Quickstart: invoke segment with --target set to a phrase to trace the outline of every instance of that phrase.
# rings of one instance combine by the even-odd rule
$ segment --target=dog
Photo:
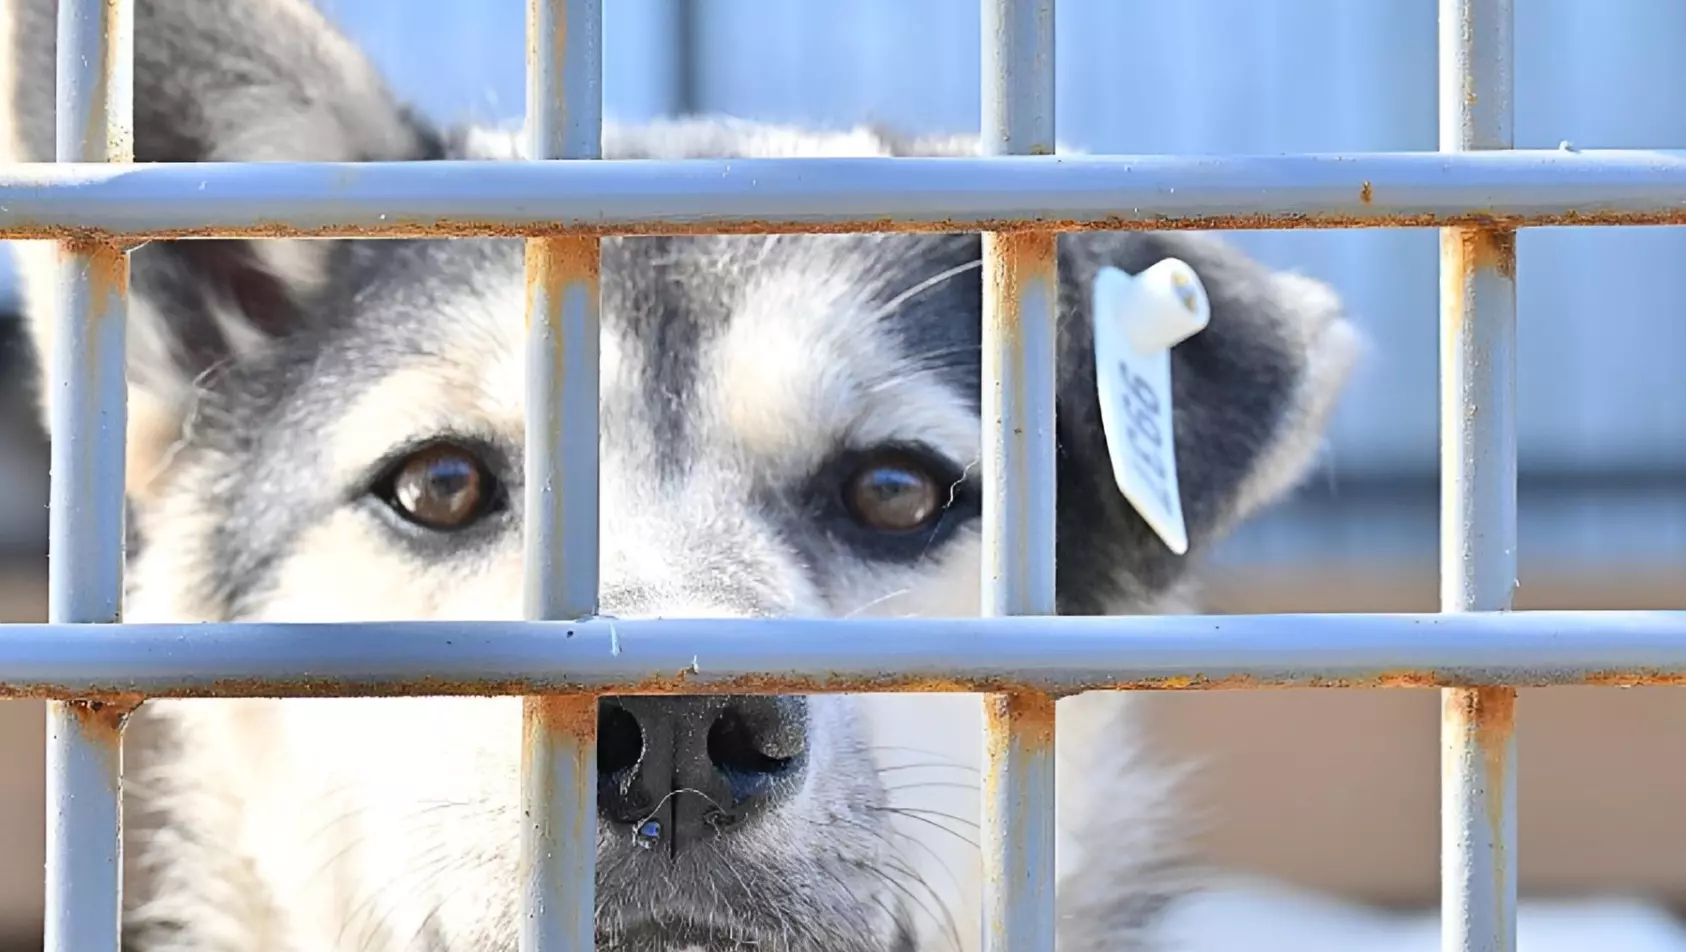
[[[129,333],[127,622],[519,619],[522,610],[523,252],[520,240],[156,241],[132,251]],[[981,240],[977,234],[609,238],[602,242],[601,612],[611,616],[967,616],[979,611]],[[514,950],[518,924],[520,700],[513,698],[151,700],[127,724],[124,945],[130,951]],[[982,881],[976,838],[982,719],[979,695],[866,695],[769,698],[606,697],[600,704],[596,943],[607,951],[905,952],[978,948]],[[1308,473],[1361,340],[1331,289],[1304,276],[1267,269],[1213,236],[1185,233],[1077,233],[1059,239],[1057,610],[1078,615],[1191,611],[1200,555]],[[305,0],[136,0],[134,89],[136,162],[519,159],[519,136],[504,130],[439,126],[400,103],[358,48]],[[1065,952],[1150,948],[1159,911],[1194,883],[1174,760],[1151,753],[1123,694],[1096,692],[1058,702],[1059,943]],[[1210,327],[1174,349],[1175,441],[1191,550],[1174,555],[1119,493],[1098,407],[1088,289],[1102,266],[1136,273],[1171,255],[1191,264],[1211,297]],[[605,126],[605,159],[975,154],[975,138],[901,136],[870,128],[824,131],[720,117]],[[12,0],[0,10],[0,160],[50,161],[53,146],[55,0]],[[52,347],[54,244],[17,243],[30,336],[39,356]]]

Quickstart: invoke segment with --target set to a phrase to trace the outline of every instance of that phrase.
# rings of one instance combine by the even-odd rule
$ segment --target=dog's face
[[[971,613],[977,605],[979,242],[975,237],[788,236],[606,239],[602,249],[601,419],[602,612],[609,615]],[[520,242],[368,242],[346,249],[355,292],[324,299],[335,312],[319,333],[283,335],[195,385],[192,438],[178,446],[159,484],[159,518],[143,510],[137,523],[144,550],[203,554],[196,590],[170,585],[171,612],[213,617],[313,619],[520,617],[525,388],[523,251]],[[201,534],[176,540],[189,510],[201,512]]]
[[[130,619],[327,621],[515,618],[521,616],[524,380],[522,243],[514,241],[204,242],[153,243],[132,255]],[[602,242],[601,612],[612,616],[974,614],[979,599],[981,243],[977,235],[614,238]],[[917,944],[926,900],[902,873],[921,859],[896,828],[896,785],[862,711],[873,698],[605,698],[600,719],[599,933],[604,947],[892,950]],[[1086,287],[1100,265],[1137,271],[1170,254],[1200,271],[1214,303],[1211,327],[1176,351],[1177,443],[1185,509],[1196,551],[1301,477],[1352,354],[1352,335],[1327,292],[1307,280],[1266,272],[1210,239],[1090,234],[1062,238],[1059,365],[1059,603],[1065,613],[1153,611],[1175,592],[1186,571],[1116,491],[1096,407]],[[354,50],[296,0],[141,0],[136,29],[138,160],[431,159],[490,154],[494,138],[438,133],[396,106]],[[611,131],[610,158],[964,151],[963,143],[897,145],[871,134],[815,135],[739,124],[698,122]],[[11,30],[13,155],[51,156],[52,2],[15,0]],[[506,896],[516,895],[514,785],[495,806],[506,839],[454,860],[471,867],[489,850]],[[50,345],[49,247],[24,250],[31,314],[39,345]],[[513,943],[513,905],[491,903],[475,935]]]

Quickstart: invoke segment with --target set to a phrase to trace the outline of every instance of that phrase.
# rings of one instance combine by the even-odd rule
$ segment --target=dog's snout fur
[[[522,618],[525,421],[522,242],[481,240],[154,241],[132,252],[128,332],[130,530],[127,621],[354,621]],[[600,612],[614,617],[975,615],[980,599],[982,243],[978,234],[607,237],[601,244]],[[131,951],[513,952],[519,930],[521,702],[513,698],[150,700],[130,721],[125,782],[125,948]],[[859,695],[776,699],[611,697],[601,703],[596,942],[606,952],[967,952],[978,947],[982,879],[978,846],[981,698],[962,694]],[[1187,609],[1201,559],[1234,525],[1288,492],[1310,467],[1358,342],[1334,294],[1313,279],[1270,271],[1210,235],[1084,232],[1060,237],[1056,392],[1058,612],[1114,615]],[[358,50],[305,0],[135,0],[135,160],[142,162],[518,159],[514,136],[441,126],[401,105]],[[1157,912],[1188,884],[1173,765],[1149,755],[1124,697],[1097,693],[1058,701],[1059,944],[1062,952],[1152,949]],[[1103,266],[1138,272],[1171,255],[1196,269],[1212,302],[1209,327],[1173,350],[1174,441],[1190,554],[1172,554],[1117,490],[1100,421],[1088,289]],[[901,139],[881,130],[817,131],[712,118],[604,128],[604,160],[976,154],[974,138]],[[56,0],[0,2],[0,162],[53,158]],[[55,317],[52,242],[16,244],[35,350],[50,351]]]

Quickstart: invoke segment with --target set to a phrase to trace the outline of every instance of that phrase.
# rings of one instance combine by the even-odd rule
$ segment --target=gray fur
[[[128,618],[139,620],[447,618],[518,616],[521,501],[520,386],[522,253],[519,241],[153,242],[132,254],[133,527]],[[977,585],[980,240],[975,234],[608,239],[603,242],[603,612],[608,614],[821,614],[963,612],[956,585]],[[150,703],[132,729],[130,939],[137,948],[514,948],[514,709],[501,700]],[[1281,495],[1304,473],[1352,355],[1353,336],[1326,288],[1261,268],[1213,238],[1125,232],[1062,237],[1058,406],[1059,609],[1068,615],[1172,610],[1199,556],[1239,520]],[[599,848],[600,944],[614,950],[723,949],[740,939],[787,951],[888,952],[970,943],[975,877],[954,893],[933,885],[922,851],[943,851],[908,819],[867,721],[886,699],[815,698],[809,710],[809,763],[796,796],[719,848],[668,856],[631,849],[605,824]],[[515,152],[484,130],[438,130],[401,108],[369,68],[302,0],[136,0],[137,161],[439,159]],[[1096,405],[1086,286],[1104,264],[1138,271],[1172,254],[1195,266],[1213,298],[1211,327],[1174,351],[1177,449],[1192,552],[1171,554],[1115,490]],[[1138,948],[1159,908],[1182,886],[1175,832],[1163,815],[1166,778],[1138,761],[1122,710],[1096,699],[1077,774],[1061,781],[1109,801],[1078,817],[1091,848],[1062,885],[1063,949]],[[402,527],[366,490],[397,453],[442,436],[473,446],[507,490],[505,507],[469,531],[446,537]],[[863,130],[825,135],[722,119],[608,129],[608,158],[967,152],[965,139],[919,142]],[[838,507],[840,466],[882,442],[921,444],[956,472],[952,504],[930,534],[892,539],[860,530]],[[0,159],[51,158],[53,0],[13,0],[0,14],[14,67],[0,122]],[[25,261],[27,305],[38,346],[50,347],[51,296],[39,247]],[[302,818],[315,817],[352,851],[322,856]],[[360,763],[358,740],[389,748]],[[919,700],[934,720],[953,700]],[[315,857],[325,865],[312,879],[295,868]],[[449,812],[424,824],[434,794]],[[426,724],[440,732],[405,754]],[[369,911],[384,889],[392,910]],[[966,810],[974,794],[940,801]]]

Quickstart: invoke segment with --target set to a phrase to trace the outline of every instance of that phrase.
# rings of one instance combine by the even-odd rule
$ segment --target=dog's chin
[[[597,948],[603,952],[739,952],[743,950],[785,949],[788,944],[757,930],[748,929],[728,923],[711,922],[700,919],[659,919],[651,916],[613,930],[598,929]]]
[[[699,918],[659,919],[651,916],[609,931],[599,928],[596,943],[599,952],[840,952],[912,952],[912,941],[898,934],[878,941],[859,935],[815,935],[811,923],[790,923],[787,930],[774,931],[759,927],[744,927],[731,923],[707,921]]]
[[[723,916],[714,911],[700,915],[696,910],[645,910],[636,914],[618,917],[612,926],[599,917],[595,946],[602,952],[913,952],[915,943],[910,932],[887,920],[880,935],[838,922],[834,929],[810,916],[779,917],[766,910],[731,910]]]

